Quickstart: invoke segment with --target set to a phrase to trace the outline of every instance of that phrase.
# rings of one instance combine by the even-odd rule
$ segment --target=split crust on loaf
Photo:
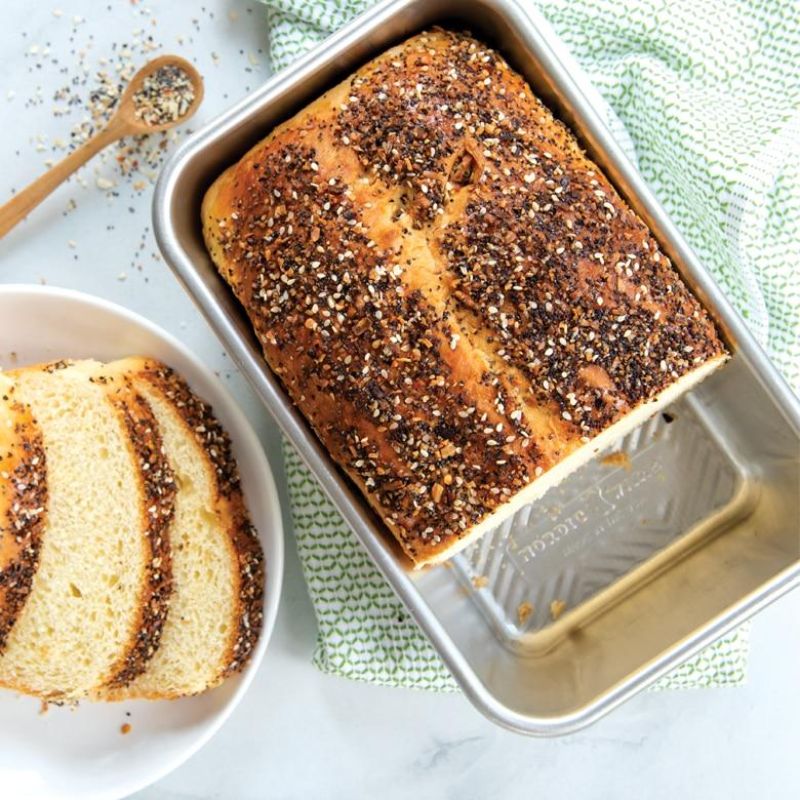
[[[500,521],[542,476],[564,474],[586,459],[586,447],[640,409],[654,410],[726,359],[726,352],[714,325],[649,232],[578,143],[497,53],[465,34],[436,30],[416,36],[381,56],[275,130],[215,182],[204,198],[202,213],[205,241],[216,265],[248,313],[269,364],[335,460],[353,480],[417,566],[437,561],[455,553],[491,520]]]

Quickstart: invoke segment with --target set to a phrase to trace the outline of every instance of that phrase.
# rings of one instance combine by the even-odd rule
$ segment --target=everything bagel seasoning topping
[[[145,78],[140,89],[133,96],[136,118],[151,126],[158,126],[176,122],[186,114],[195,99],[195,89],[191,78],[186,71],[174,65],[165,65],[156,70]]]

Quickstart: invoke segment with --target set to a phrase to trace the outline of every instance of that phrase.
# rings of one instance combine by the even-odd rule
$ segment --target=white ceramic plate
[[[175,701],[108,703],[83,703],[76,709],[52,707],[43,715],[38,701],[0,689],[0,797],[16,800],[106,800],[124,797],[158,780],[190,757],[218,730],[245,693],[261,661],[275,621],[283,571],[283,538],[279,503],[271,471],[260,444],[248,421],[215,376],[173,337],[141,317],[111,303],[72,291],[47,286],[0,286],[0,366],[5,368],[61,358],[93,358],[106,361],[134,354],[156,357],[176,369],[199,395],[209,402],[231,437],[251,515],[264,547],[267,570],[264,629],[247,670],[205,695]],[[131,724],[130,733],[122,736],[121,725]]]

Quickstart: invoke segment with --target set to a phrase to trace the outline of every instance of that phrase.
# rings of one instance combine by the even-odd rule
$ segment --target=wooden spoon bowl
[[[172,55],[163,55],[149,62],[135,73],[122,95],[114,115],[107,127],[114,123],[125,127],[126,132],[121,135],[140,135],[164,131],[185,121],[195,113],[203,98],[203,81],[197,69],[185,59]],[[187,75],[194,88],[194,97],[186,110],[178,119],[155,125],[149,124],[137,115],[135,96],[142,87],[146,79],[164,67],[175,67]]]

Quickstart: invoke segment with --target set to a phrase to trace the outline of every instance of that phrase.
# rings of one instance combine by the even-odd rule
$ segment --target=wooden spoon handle
[[[0,239],[4,236],[73,173],[95,154],[125,134],[124,127],[112,120],[107,127],[100,131],[79,148],[71,153],[36,180],[17,194],[8,202],[0,208]]]

